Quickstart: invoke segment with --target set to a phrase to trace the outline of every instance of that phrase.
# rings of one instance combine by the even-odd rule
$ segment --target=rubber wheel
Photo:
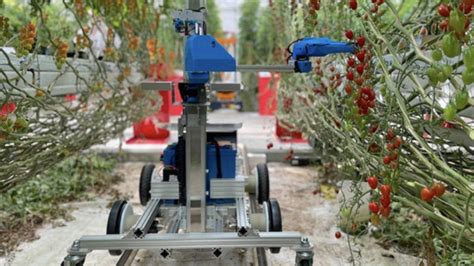
[[[125,205],[127,204],[127,201],[123,200],[117,200],[113,204],[109,214],[106,233],[107,235],[114,234],[119,234],[120,230],[120,218]],[[114,256],[118,256],[122,254],[122,250],[109,250],[110,255]]]
[[[272,198],[269,202],[269,208],[268,208],[270,220],[270,231],[273,232],[282,232],[282,220],[280,207],[278,201]],[[270,252],[274,254],[278,254],[279,253],[281,248],[280,247],[276,247],[274,248],[270,248]]]
[[[84,259],[80,261],[75,264],[75,266],[83,266],[85,263],[85,259]],[[64,266],[65,264],[64,260],[62,263],[61,261],[61,266]]]
[[[154,164],[146,164],[142,169],[140,176],[139,193],[140,201],[141,205],[146,206],[151,197],[151,192],[150,194],[151,186],[151,182],[155,166]]]
[[[312,266],[313,264],[311,260],[303,260],[299,262],[299,265],[302,266]]]
[[[270,195],[270,188],[269,173],[268,168],[266,164],[258,164],[257,166],[258,190],[257,200],[259,204],[263,204],[264,202],[269,201]]]

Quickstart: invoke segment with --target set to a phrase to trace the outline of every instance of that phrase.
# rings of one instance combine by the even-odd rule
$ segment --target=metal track
[[[279,247],[300,248],[302,236],[299,232],[264,232],[257,236],[239,237],[237,233],[199,233],[173,234],[151,234],[147,235],[141,239],[125,239],[120,235],[107,235],[85,236],[78,240],[75,247],[81,255],[86,251],[98,250],[133,250],[146,249],[150,250],[155,249],[202,249],[225,248],[260,248],[258,247],[268,248],[277,246]],[[74,254],[75,250],[71,249],[69,254]]]

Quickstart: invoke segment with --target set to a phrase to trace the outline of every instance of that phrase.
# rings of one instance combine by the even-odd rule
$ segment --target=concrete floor
[[[340,239],[335,239],[334,234],[338,229],[336,225],[339,206],[337,200],[328,198],[320,193],[314,196],[313,191],[318,187],[321,177],[319,172],[313,167],[291,167],[285,164],[277,163],[271,163],[269,167],[271,179],[271,197],[279,199],[282,210],[284,230],[293,231],[299,231],[309,236],[313,242],[315,254],[314,265],[351,265],[346,234]],[[29,243],[23,243],[18,250],[7,258],[0,259],[0,265],[59,265],[72,242],[84,234],[104,234],[108,215],[107,200],[99,200],[94,202],[76,203],[70,205],[77,209],[72,213],[75,219],[64,223],[65,226],[54,228],[48,224],[37,232],[39,239]],[[355,265],[419,265],[419,259],[390,250],[386,250],[376,244],[374,239],[364,235],[353,247]],[[151,251],[141,251],[136,257],[132,265],[250,265],[242,261],[239,254],[234,254],[230,262],[228,256],[220,260],[178,263],[174,261],[169,261],[162,263],[156,253]],[[138,204],[138,192],[139,173],[143,163],[127,163],[119,165],[117,170],[124,175],[125,179],[123,183],[116,185],[121,194],[135,204],[136,211],[141,208]],[[114,265],[117,257],[110,257],[106,251],[95,251],[87,257],[86,265]],[[292,265],[294,261],[294,252],[283,248],[280,254],[268,254],[270,265]]]

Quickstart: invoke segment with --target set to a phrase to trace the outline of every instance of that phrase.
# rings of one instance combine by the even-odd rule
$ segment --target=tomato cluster
[[[383,0],[371,0],[371,1],[373,4],[372,8],[369,10],[373,13],[377,13],[379,8],[385,1]],[[349,8],[353,10],[357,10],[358,6],[358,4],[357,0],[349,0],[348,4]]]
[[[310,10],[310,14],[314,14],[315,12],[320,10],[320,0],[310,0],[309,5]]]
[[[90,46],[90,42],[88,37],[89,29],[88,27],[84,27],[82,30],[83,34],[77,34],[76,37],[76,44],[79,49],[83,49]]]
[[[403,142],[400,136],[398,136],[395,134],[393,129],[389,128],[387,131],[386,136],[387,146],[386,144],[387,155],[383,157],[383,162],[385,165],[389,165],[394,170],[398,168],[398,159],[401,146]]]
[[[463,55],[463,60],[465,68],[462,74],[462,79],[465,85],[469,85],[474,83],[474,47],[469,46],[463,51],[462,46],[467,43],[468,39],[465,34],[469,29],[472,13],[473,1],[469,0],[462,0],[457,8],[454,8],[450,5],[442,3],[438,7],[437,11],[442,20],[438,25],[440,29],[445,32],[439,44],[440,49],[435,49],[431,55],[434,63],[425,71],[431,83],[434,85],[445,82],[450,78],[453,72],[453,67],[449,64],[442,64],[443,57],[454,58]],[[443,118],[448,121],[454,120],[458,111],[464,109],[468,104],[469,95],[465,88],[456,92],[455,96],[446,107],[443,113]]]
[[[376,105],[376,96],[375,92],[371,86],[366,84],[366,81],[370,74],[368,70],[370,66],[370,54],[366,49],[366,40],[364,36],[358,36],[355,40],[359,50],[356,52],[355,57],[350,57],[347,61],[347,70],[346,79],[349,81],[344,88],[347,95],[353,96],[354,102],[357,105],[358,115],[367,115]],[[345,35],[348,39],[353,40],[354,38],[354,33],[350,30],[346,30]],[[357,89],[356,94],[352,95],[355,87]]]
[[[379,193],[374,194],[373,200],[368,204],[369,209],[372,214],[371,220],[376,226],[379,222],[379,215],[385,218],[389,218],[391,211],[391,186],[387,184],[384,184],[379,187],[378,184],[378,178],[374,176],[369,176],[371,177],[366,178],[370,188],[375,191],[377,188],[379,191]]]
[[[27,131],[29,124],[28,120],[23,117],[19,114],[15,113],[17,109],[17,106],[15,102],[6,102],[1,106],[0,111],[0,128],[7,133],[6,135],[0,132],[0,141],[5,140],[9,132],[23,133]],[[16,115],[13,117],[8,117],[12,114]]]
[[[423,201],[427,202],[431,202],[434,197],[440,197],[443,195],[444,195],[446,188],[444,184],[437,182],[436,182],[430,187],[432,188],[425,187],[420,190],[420,197]]]
[[[9,37],[10,39],[10,29],[9,18],[2,16],[0,16],[0,37],[2,41],[3,42],[5,42]]]
[[[131,51],[135,51],[137,50],[139,46],[140,38],[136,36],[134,36],[129,39],[128,47]]]
[[[59,69],[63,66],[66,61],[67,57],[67,53],[69,48],[69,45],[65,42],[61,41],[57,41],[57,45],[56,43],[57,48],[55,54],[56,67]]]
[[[83,0],[74,0],[74,9],[76,13],[79,18],[83,18],[85,14],[84,5]]]
[[[19,41],[19,45],[17,49],[17,55],[20,57],[28,55],[29,52],[33,49],[33,45],[35,41],[36,35],[36,26],[32,23],[31,22],[27,24],[27,25],[20,29]]]

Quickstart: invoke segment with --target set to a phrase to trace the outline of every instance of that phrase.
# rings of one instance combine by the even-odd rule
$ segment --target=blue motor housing
[[[236,177],[236,159],[237,153],[235,145],[226,145],[217,147],[215,143],[208,143],[206,151],[206,169],[207,167],[206,180],[207,202],[209,203],[220,204],[233,203],[234,199],[210,199],[210,180],[217,178],[232,179]],[[162,161],[164,166],[176,168],[176,144],[171,144],[163,151]]]

